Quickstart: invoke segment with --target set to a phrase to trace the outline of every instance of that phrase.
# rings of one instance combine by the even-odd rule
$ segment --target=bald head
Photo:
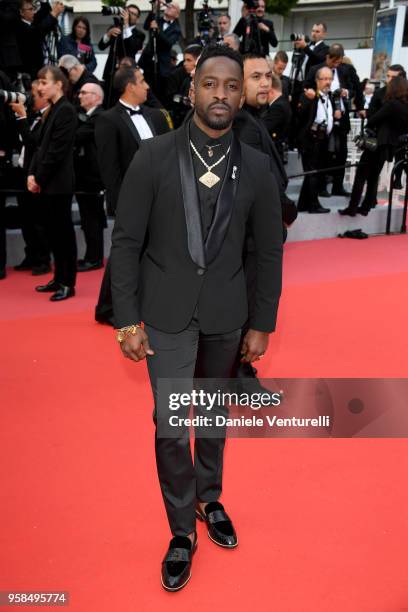
[[[329,93],[333,79],[333,74],[331,69],[327,67],[323,67],[317,71],[316,75],[316,79],[317,91],[325,93]]]
[[[82,85],[79,94],[79,98],[81,106],[85,111],[88,111],[96,106],[100,106],[103,102],[104,97],[104,93],[100,85],[95,83],[86,83]]]

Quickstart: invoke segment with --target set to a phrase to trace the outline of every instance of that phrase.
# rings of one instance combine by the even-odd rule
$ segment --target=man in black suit
[[[48,284],[35,287],[38,292],[52,292],[51,301],[61,301],[75,295],[76,266],[76,241],[71,212],[71,206],[74,187],[73,150],[77,120],[74,108],[63,95],[67,85],[67,79],[60,69],[54,66],[46,66],[39,71],[38,76],[39,83],[38,88],[41,95],[49,100],[51,107],[40,136],[39,146],[31,162],[27,182],[28,190],[32,193],[39,194],[49,243],[54,257],[54,278]]]
[[[79,92],[85,83],[89,83],[100,84],[98,78],[92,73],[88,71],[84,64],[81,64],[79,60],[74,56],[67,54],[60,57],[58,61],[58,65],[67,76],[70,84],[70,88],[67,96],[70,102],[79,110],[80,107]]]
[[[303,74],[306,79],[309,72],[312,67],[324,62],[329,49],[329,47],[325,44],[324,40],[327,34],[327,27],[325,23],[320,22],[313,25],[310,43],[306,43],[304,36],[293,44],[295,48],[303,51],[305,55],[305,60]]]
[[[75,138],[74,162],[76,185],[76,197],[80,212],[82,229],[85,237],[86,247],[84,258],[78,261],[78,272],[84,272],[103,268],[104,247],[103,232],[106,225],[106,218],[104,207],[103,183],[101,179],[98,165],[95,138],[95,126],[98,118],[103,111],[103,100],[104,94],[100,85],[89,82],[84,84],[79,92],[79,98],[82,111],[78,115],[78,126]]]
[[[64,6],[62,2],[54,2],[51,8],[48,2],[39,2],[40,7],[37,13],[33,3],[29,0],[21,0],[20,11],[21,18],[17,25],[16,30],[17,42],[21,59],[21,71],[29,73],[32,79],[36,78],[38,70],[44,65],[45,61],[43,47],[45,37],[59,25],[57,19],[64,10]]]
[[[50,259],[49,246],[46,239],[44,224],[42,222],[38,196],[27,191],[27,177],[32,158],[38,146],[45,115],[50,106],[49,101],[41,95],[38,88],[39,83],[36,79],[32,84],[31,89],[32,109],[34,113],[28,118],[26,109],[23,103],[19,102],[10,105],[17,117],[16,122],[18,132],[23,145],[20,154],[18,164],[19,168],[18,175],[19,187],[25,191],[17,196],[18,205],[21,212],[21,227],[24,240],[26,244],[25,249],[25,259],[14,268],[18,271],[24,271],[31,270],[34,276],[44,274],[50,271]]]
[[[113,94],[112,87],[112,79],[121,59],[128,57],[135,59],[136,54],[142,49],[145,38],[145,34],[136,27],[140,17],[140,9],[136,4],[131,4],[122,10],[123,25],[121,27],[116,23],[108,29],[104,36],[99,40],[98,47],[102,52],[109,47],[109,52],[107,60],[104,67],[103,76],[105,95],[105,100],[107,108],[111,107]]]
[[[394,78],[398,76],[402,76],[403,78],[407,78],[406,72],[402,65],[398,64],[394,64],[389,67],[386,74],[386,85],[382,87],[377,89],[374,93],[367,111],[367,117],[369,118],[373,115],[380,110],[384,102],[386,92],[388,83]]]
[[[165,97],[167,81],[172,72],[171,53],[172,47],[178,42],[181,37],[181,31],[179,23],[180,8],[178,2],[172,2],[167,4],[162,0],[156,0],[161,4],[165,4],[165,8],[163,16],[157,22],[155,12],[150,12],[146,18],[144,25],[144,29],[150,32],[149,42],[144,49],[141,57],[139,63],[145,72],[146,78],[159,100],[163,101]],[[157,51],[157,61],[156,66],[154,52],[155,44]]]
[[[290,80],[288,76],[284,75],[289,60],[288,56],[286,52],[281,50],[276,53],[273,60],[272,67],[272,72],[280,78],[282,91],[282,95],[289,99],[291,92],[291,87]]]
[[[364,96],[356,70],[352,65],[342,63],[344,56],[344,47],[340,44],[336,43],[330,46],[325,62],[311,68],[304,83],[306,89],[316,89],[316,75],[319,69],[326,66],[332,71],[333,77],[331,85],[331,93],[335,108],[334,117],[334,123],[329,145],[330,165],[335,166],[342,166],[346,164],[348,152],[347,145],[347,136],[351,128],[349,112],[351,107],[351,103],[354,99],[355,106],[361,116],[365,116],[364,105]],[[344,168],[333,172],[333,186],[331,195],[349,197],[350,193],[346,191],[343,184],[345,172]],[[323,190],[319,193],[323,197],[331,196],[322,182]]]
[[[114,87],[120,94],[120,99],[114,107],[99,116],[95,126],[95,135],[98,163],[101,177],[106,190],[106,197],[108,214],[114,215],[123,178],[134,155],[141,145],[142,140],[166,133],[169,129],[165,115],[162,111],[144,106],[149,88],[140,69],[135,69],[123,67],[114,76]],[[96,321],[112,323],[112,302],[110,284],[110,266],[108,261],[101,287],[98,303],[96,307]]]
[[[243,347],[243,360],[252,361],[263,355],[267,348],[269,333],[274,330],[281,287],[282,226],[278,191],[266,156],[238,141],[230,128],[242,99],[243,65],[239,54],[223,45],[205,49],[198,62],[194,78],[195,108],[193,119],[175,131],[146,143],[135,156],[127,172],[120,195],[112,245],[112,286],[116,327],[123,354],[135,362],[147,358],[150,379],[155,400],[156,456],[160,483],[173,538],[163,562],[161,578],[165,589],[176,592],[190,579],[192,558],[197,543],[196,516],[205,521],[211,540],[225,548],[234,548],[238,543],[235,530],[219,499],[221,493],[224,437],[196,437],[194,466],[191,455],[188,429],[181,424],[178,437],[163,437],[159,429],[167,414],[158,403],[158,380],[164,378],[181,379],[230,377],[240,345],[241,327],[247,319],[248,309],[242,258],[247,226],[251,227],[257,252],[257,299]],[[180,417],[186,417],[189,410],[185,407],[177,412]],[[135,192],[138,196],[137,207],[134,201]],[[147,241],[141,262],[143,245]]]
[[[331,69],[323,66],[316,74],[316,89],[306,89],[299,102],[296,119],[298,124],[297,145],[302,157],[303,172],[322,170],[327,167],[328,141],[333,128],[334,109],[330,95],[330,89],[333,78]],[[304,176],[298,202],[298,210],[315,214],[324,213],[329,213],[331,209],[322,207],[317,196],[324,185],[322,173]]]
[[[292,115],[291,107],[287,97],[282,94],[282,84],[280,78],[274,73],[272,73],[272,82],[268,97],[268,104],[262,113],[261,117],[283,161],[283,145],[288,135],[289,126],[291,121]]]
[[[238,22],[233,31],[241,40],[240,50],[242,54],[255,53],[264,56],[269,56],[269,45],[276,48],[278,41],[274,29],[274,25],[272,21],[265,18],[265,0],[258,0],[254,15],[250,15],[250,11],[244,2],[243,15]],[[251,33],[248,37],[248,25],[251,29]]]

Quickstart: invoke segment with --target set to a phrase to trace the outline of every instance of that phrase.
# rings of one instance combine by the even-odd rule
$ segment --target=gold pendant
[[[206,187],[211,188],[220,181],[220,178],[216,175],[210,171],[207,171],[206,173],[202,175],[199,179],[200,182],[206,186]]]

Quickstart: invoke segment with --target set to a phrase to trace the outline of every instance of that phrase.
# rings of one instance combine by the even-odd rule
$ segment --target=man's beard
[[[215,130],[220,130],[218,131],[224,130],[230,126],[232,122],[232,117],[231,113],[230,116],[225,118],[218,118],[211,119],[206,113],[196,106],[195,111],[199,117],[208,128]]]

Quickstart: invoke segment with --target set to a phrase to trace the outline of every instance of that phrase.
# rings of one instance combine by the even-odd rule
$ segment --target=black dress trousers
[[[318,195],[319,191],[325,187],[325,183],[324,172],[305,176],[302,185],[298,202],[298,211],[309,211],[320,206]],[[314,170],[321,170],[327,167],[327,149],[328,143],[327,139],[323,140],[316,140],[311,137],[310,141],[306,145],[301,154],[303,170],[306,172]]]
[[[198,501],[206,502],[217,501],[221,495],[222,487],[223,454],[226,437],[214,438],[196,437],[193,462],[188,431],[186,428],[180,437],[170,438],[158,437],[156,428],[155,445],[157,469],[162,493],[172,534],[185,536],[195,530],[195,509]],[[151,348],[155,351],[155,355],[147,358],[148,368],[155,404],[154,419],[156,423],[158,378],[174,378],[191,379],[193,389],[193,378],[231,378],[236,357],[239,350],[241,333],[240,329],[224,334],[205,335],[200,330],[198,320],[195,315],[188,327],[180,333],[165,333],[145,324]],[[188,408],[178,411],[178,416],[187,416]]]
[[[86,245],[86,250],[84,258],[87,262],[95,263],[103,260],[104,254],[104,248],[103,233],[106,226],[106,217],[104,209],[104,196],[99,194],[77,194],[76,198],[78,203],[80,213],[82,229],[84,233]]]
[[[47,239],[51,249],[54,259],[54,281],[62,285],[75,287],[77,264],[77,253],[76,238],[71,214],[72,194],[52,195],[45,195],[40,195],[44,225],[45,225]]]

